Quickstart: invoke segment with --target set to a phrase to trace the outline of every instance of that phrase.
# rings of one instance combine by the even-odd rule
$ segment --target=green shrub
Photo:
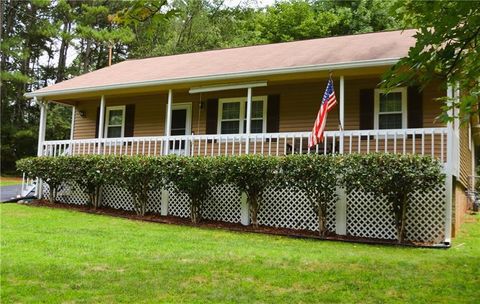
[[[123,156],[114,158],[115,165],[112,167],[116,167],[111,171],[116,172],[117,183],[122,187],[128,190],[132,196],[135,212],[141,216],[145,215],[147,202],[148,202],[148,193],[153,190],[164,187],[165,181],[165,172],[162,157],[136,156]]]
[[[209,192],[214,184],[217,182],[216,173],[216,167],[218,163],[217,159],[210,157],[185,157],[170,155],[165,157],[164,158],[164,166],[168,183],[168,185],[173,187],[174,191],[187,194],[190,200],[190,211],[191,221],[195,224],[200,223],[203,204],[207,197]]]
[[[20,160],[16,163],[18,170],[24,172],[29,178],[39,178],[49,186],[49,199],[51,203],[56,202],[58,192],[62,189],[63,185],[71,180],[72,172],[69,168],[68,163],[68,157],[31,157]]]
[[[221,170],[225,177],[225,181],[236,186],[240,192],[246,193],[250,216],[253,227],[258,227],[258,218],[257,216],[262,204],[264,191],[269,187],[275,186],[277,182],[278,164],[278,157],[255,155],[243,155],[241,156],[223,157],[219,159],[223,165]]]
[[[397,232],[397,239],[399,243],[403,243],[406,233],[405,228],[409,204],[415,191],[424,192],[436,186],[445,180],[442,172],[440,163],[436,160],[428,156],[410,155],[384,154],[368,154],[364,155],[356,154],[345,156],[345,163],[343,167],[342,183],[349,193],[353,190],[360,190],[370,192],[378,197],[384,197],[391,204],[395,219],[395,224]]]
[[[76,183],[82,191],[88,195],[89,199],[89,204],[95,208],[100,207],[100,191],[103,186],[114,181],[117,175],[114,164],[115,162],[115,157],[110,156],[90,155],[83,156],[72,156],[67,159],[68,167],[72,174],[72,181]]]
[[[327,221],[326,217],[327,207],[329,202],[336,198],[336,187],[338,183],[338,175],[341,158],[336,156],[310,155],[290,155],[283,158],[280,166],[281,170],[282,184],[288,187],[293,187],[306,193],[307,198],[315,213],[318,219],[319,229],[319,234],[325,237],[327,230],[326,225]]]

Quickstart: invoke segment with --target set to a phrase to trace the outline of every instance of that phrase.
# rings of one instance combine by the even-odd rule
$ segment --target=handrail
[[[405,154],[409,153],[426,154],[439,158],[442,162],[446,161],[447,128],[420,128],[416,129],[360,130],[328,131],[324,132],[324,141],[315,147],[308,148],[309,131],[300,132],[261,133],[243,134],[216,134],[157,136],[66,140],[44,141],[42,155],[58,156],[63,155],[88,154],[165,155],[165,154],[194,155],[204,156],[241,154],[248,153],[270,155],[303,154],[362,153],[387,152]]]

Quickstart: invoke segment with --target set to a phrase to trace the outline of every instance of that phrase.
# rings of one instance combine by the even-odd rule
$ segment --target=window
[[[374,123],[375,129],[398,129],[407,128],[407,95],[406,88],[399,88],[390,91],[387,93],[383,90],[375,89],[375,99],[374,112],[375,110]]]
[[[238,134],[246,132],[246,126],[247,106],[246,97],[242,98],[235,98],[221,99],[219,100],[218,127],[218,133],[223,134]],[[259,97],[252,97],[251,126],[251,133],[262,133],[266,132],[266,120],[267,100],[267,96],[261,96]]]
[[[106,107],[105,132],[105,137],[108,138],[124,137],[125,114],[125,106],[117,106],[113,107]]]

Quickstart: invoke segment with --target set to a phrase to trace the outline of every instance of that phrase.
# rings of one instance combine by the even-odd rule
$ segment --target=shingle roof
[[[133,84],[144,85],[179,80],[186,82],[214,76],[220,77],[229,75],[248,76],[257,72],[273,73],[279,70],[306,67],[325,66],[343,63],[344,64],[392,59],[396,59],[406,56],[410,47],[415,44],[415,30],[404,30],[372,33],[272,44],[225,49],[125,61],[35,91],[32,95],[45,95],[84,89],[90,91],[115,86],[124,87]]]

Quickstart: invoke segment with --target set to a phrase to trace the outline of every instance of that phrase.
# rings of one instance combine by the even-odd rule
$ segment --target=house
[[[446,96],[455,97],[459,94],[452,85],[447,89],[439,83],[432,84],[420,91],[417,87],[401,87],[387,93],[379,88],[380,76],[407,53],[415,43],[414,30],[373,33],[226,49],[126,61],[37,90],[25,95],[38,101],[41,107],[38,155],[85,154],[128,154],[163,155],[172,153],[184,155],[216,155],[254,153],[281,155],[292,153],[369,153],[374,152],[413,153],[435,156],[444,164],[448,182],[432,195],[442,203],[434,216],[427,209],[423,220],[435,217],[434,225],[441,225],[443,232],[434,236],[448,242],[460,223],[467,204],[466,190],[469,186],[469,177],[474,175],[474,147],[469,126],[460,126],[458,122],[445,124],[435,119],[441,113],[440,104],[435,98]],[[73,107],[71,140],[45,141],[46,105],[49,101]],[[339,104],[329,113],[324,142],[313,149],[308,149],[307,142],[329,76],[333,79]],[[354,221],[352,199],[346,197],[343,214]],[[345,219],[341,229],[337,217],[336,230],[342,232],[359,230]],[[357,235],[372,235],[371,228]]]

